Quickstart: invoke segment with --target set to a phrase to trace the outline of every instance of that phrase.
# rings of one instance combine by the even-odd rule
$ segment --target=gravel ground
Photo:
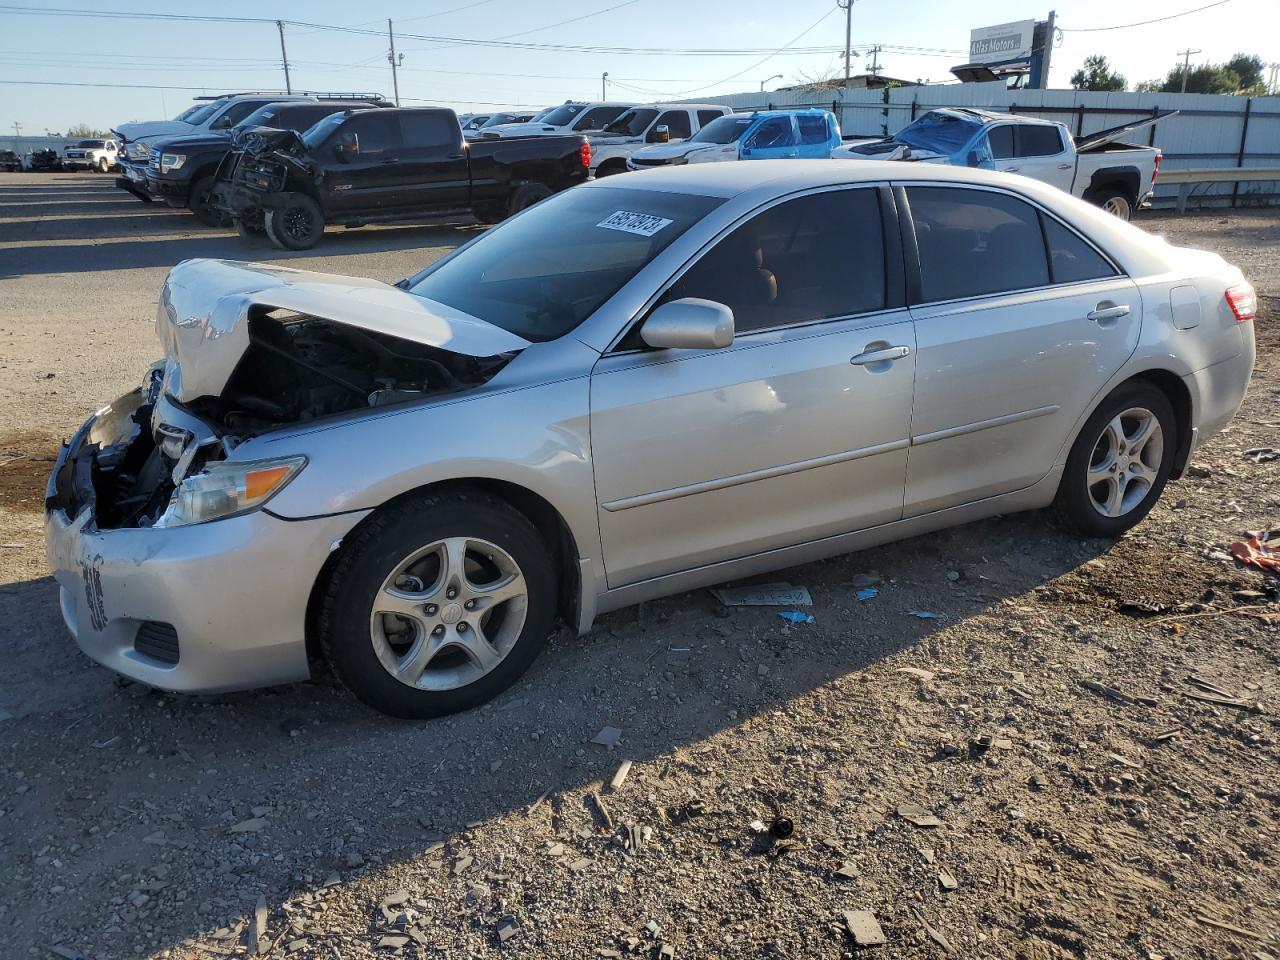
[[[1142,225],[1239,262],[1264,295],[1256,376],[1242,412],[1138,529],[1115,544],[1067,537],[1043,515],[1008,516],[784,572],[776,577],[811,589],[815,624],[788,626],[769,608],[722,608],[705,590],[612,613],[585,639],[559,634],[525,679],[488,707],[449,719],[409,725],[369,713],[327,676],[293,687],[215,698],[173,697],[121,682],[80,655],[63,630],[43,554],[39,496],[57,441],[97,405],[131,387],[155,353],[150,317],[165,269],[186,256],[285,258],[122,195],[103,176],[23,175],[0,177],[0,368],[8,400],[0,415],[0,815],[0,957],[285,957],[727,957],[1260,958],[1280,956],[1280,613],[1276,583],[1222,553],[1243,531],[1280,526],[1280,462],[1252,463],[1243,450],[1280,444],[1280,214],[1263,211],[1142,218]],[[338,231],[296,265],[394,280],[467,238],[472,226]],[[863,949],[847,929],[845,911],[871,911],[888,943]],[[607,725],[622,731],[614,748],[590,742]],[[1205,683],[1248,706],[1214,706]],[[792,821],[790,837],[769,833],[776,816]],[[853,592],[869,584],[879,596],[859,602]]]

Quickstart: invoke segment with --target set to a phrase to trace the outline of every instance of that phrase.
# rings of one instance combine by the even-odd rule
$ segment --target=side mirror
[[[358,135],[353,132],[342,135],[335,145],[335,154],[338,160],[343,163],[348,163],[359,155],[359,142]]]
[[[670,140],[669,126],[665,125],[659,125],[652,130],[647,140],[651,143],[668,143]]]
[[[724,304],[699,298],[683,298],[660,305],[646,319],[640,331],[640,337],[647,346],[662,349],[715,349],[727,347],[733,343],[735,328],[732,310]]]

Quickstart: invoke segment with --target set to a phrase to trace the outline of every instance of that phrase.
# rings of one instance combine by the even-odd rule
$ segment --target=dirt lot
[[[0,617],[0,956],[205,958],[258,953],[302,958],[659,956],[722,957],[1265,958],[1280,955],[1280,612],[1275,583],[1222,553],[1243,531],[1280,527],[1280,462],[1254,463],[1242,451],[1280,443],[1280,213],[1145,217],[1141,225],[1239,262],[1264,295],[1256,377],[1239,419],[1196,457],[1194,475],[1172,486],[1150,518],[1117,544],[1069,538],[1040,515],[1010,516],[790,571],[778,577],[812,590],[815,624],[788,626],[769,608],[724,609],[704,591],[608,615],[588,639],[559,635],[525,680],[485,709],[433,723],[395,723],[363,709],[329,677],[288,688],[215,698],[172,697],[120,682],[80,654],[63,630],[43,554],[39,497],[58,440],[101,402],[129,389],[155,355],[151,317],[164,270],[185,256],[283,258],[113,190],[106,177],[24,174],[0,177]],[[474,227],[419,227],[336,232],[298,265],[394,280],[464,240]],[[889,942],[864,951],[844,929],[844,910],[872,910]],[[1193,676],[1251,704],[1231,709],[1205,702]],[[898,812],[904,803],[924,806],[941,824],[920,828]],[[760,830],[780,814],[795,824],[786,841]],[[623,730],[614,750],[590,742],[606,724]],[[624,759],[634,763],[619,790],[607,786]],[[853,591],[872,582],[879,596],[858,602]]]

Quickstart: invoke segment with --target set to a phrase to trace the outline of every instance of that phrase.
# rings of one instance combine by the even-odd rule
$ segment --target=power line
[[[1229,2],[1231,0],[1219,0],[1213,3],[1187,11],[1158,18],[1132,23],[1111,26],[1087,28],[1059,28],[1063,32],[1095,32],[1124,29],[1167,21],[1217,7]]]

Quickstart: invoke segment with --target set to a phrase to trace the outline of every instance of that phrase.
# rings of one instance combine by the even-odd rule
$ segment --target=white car
[[[629,102],[601,102],[587,103],[565,103],[551,110],[540,119],[524,123],[503,124],[488,128],[481,134],[481,138],[529,136],[545,136],[596,133],[635,105]]]
[[[87,169],[105,173],[117,164],[118,151],[116,141],[112,139],[86,139],[66,148],[62,160],[63,169]]]
[[[1111,128],[1076,139],[1064,124],[1037,118],[965,108],[933,109],[891,137],[846,143],[830,153],[834,159],[897,160],[986,168],[1035,178],[1086,200],[1127,221],[1151,193],[1160,167],[1161,151],[1157,148],[1119,143],[1120,137],[1166,118],[1170,113]]]
[[[663,144],[685,140],[705,126],[732,112],[731,107],[714,104],[651,104],[633,108],[623,113],[599,134],[589,137],[592,150],[592,173],[596,176],[605,176],[626,171],[628,158],[647,144]]]

